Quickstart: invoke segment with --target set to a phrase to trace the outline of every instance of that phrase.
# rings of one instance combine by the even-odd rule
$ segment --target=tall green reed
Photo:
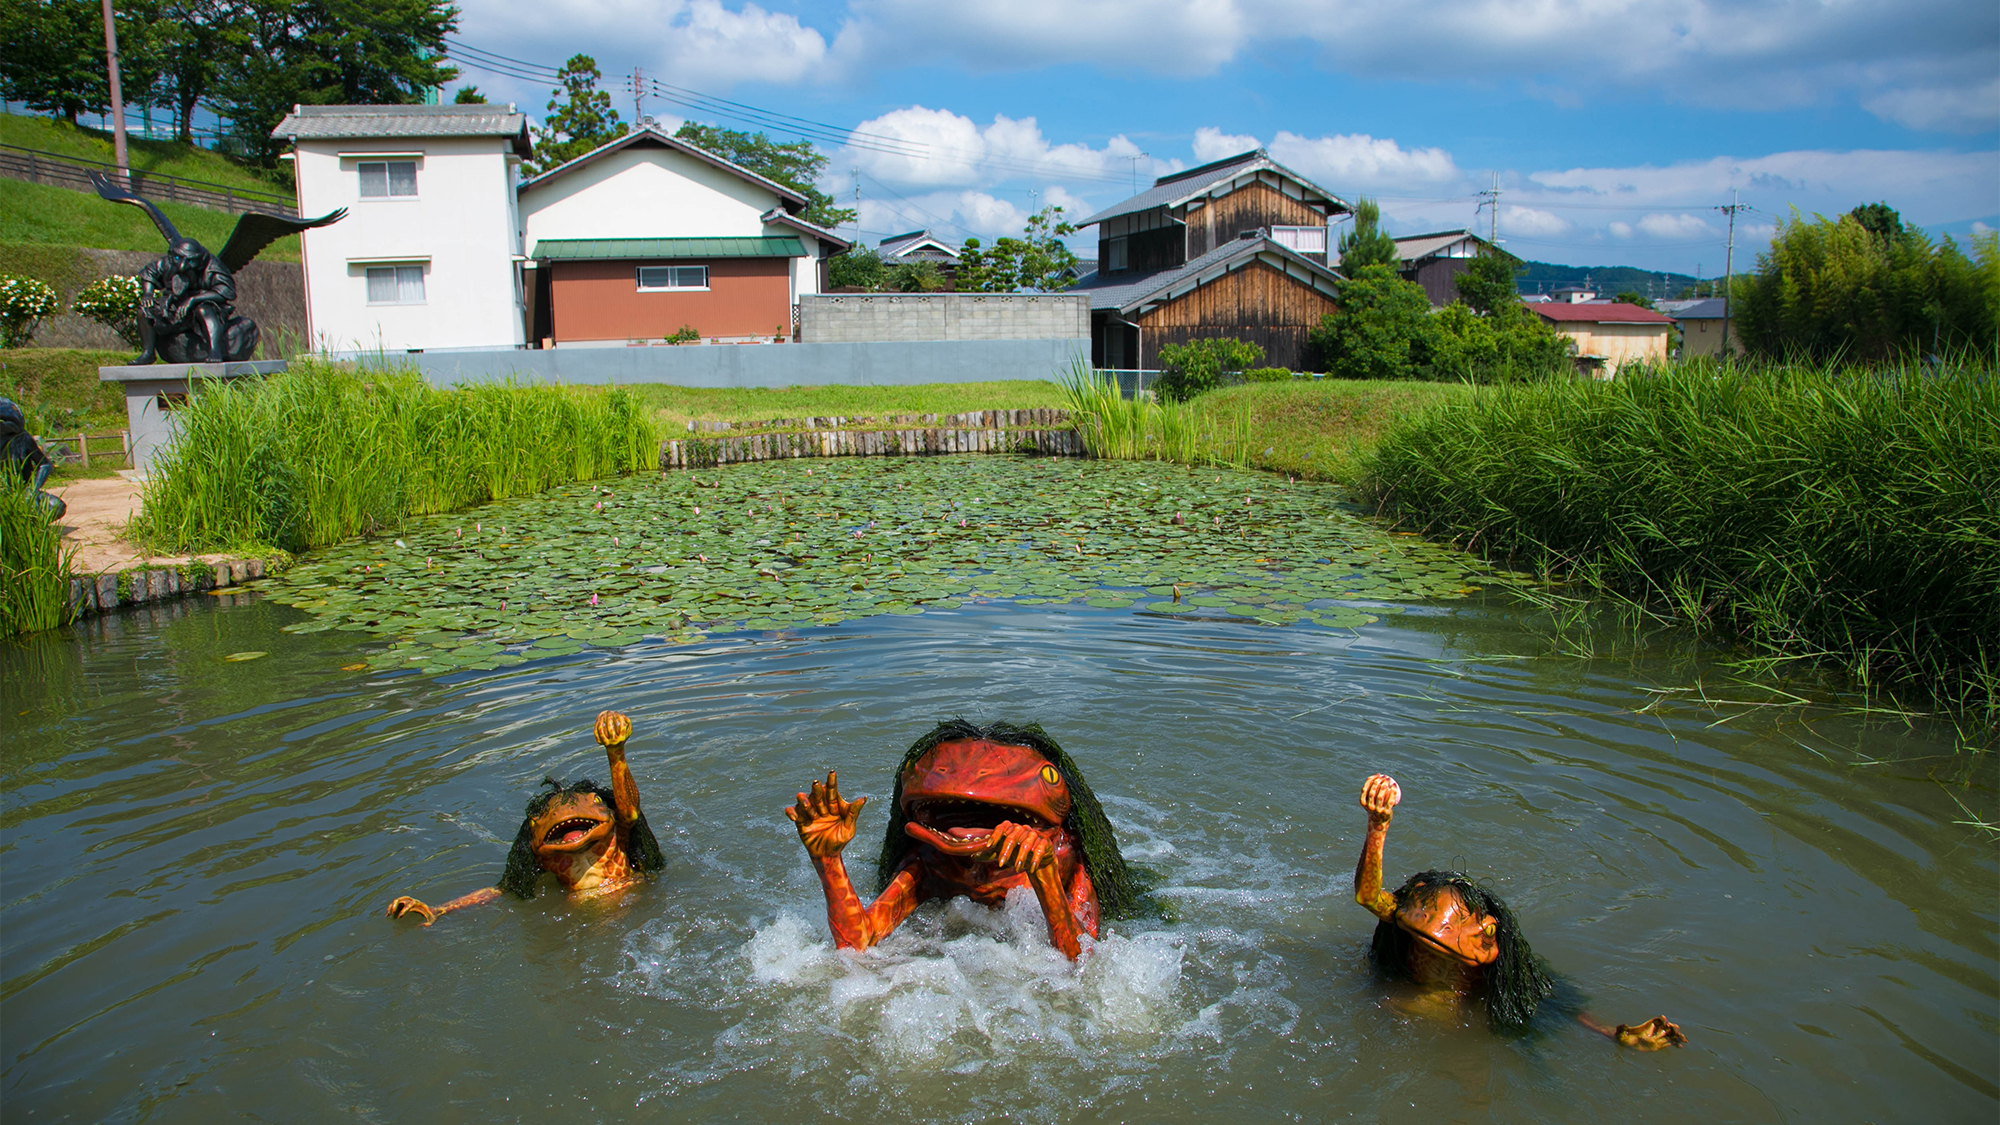
[[[148,546],[175,551],[270,546],[299,551],[394,527],[407,515],[457,510],[491,500],[529,495],[566,482],[648,469],[657,462],[658,433],[647,412],[626,392],[592,393],[556,386],[503,383],[440,391],[413,371],[358,372],[304,359],[287,372],[260,380],[200,386],[178,418],[180,432],[148,480],[135,532]]]
[[[0,487],[0,635],[40,631],[62,625],[75,617],[75,608],[70,596],[74,547],[63,541],[59,530],[15,474],[9,473],[8,487]],[[0,469],[12,469],[11,464],[0,462]]]
[[[1204,418],[1193,401],[1162,404],[1143,394],[1131,399],[1124,398],[1115,379],[1098,373],[1079,358],[1057,376],[1068,408],[1091,456],[1104,459],[1154,460],[1185,464],[1243,464],[1248,460],[1248,404],[1234,414]]]
[[[2000,386],[1991,367],[1855,367],[1788,365],[1752,370],[1689,363],[1624,373],[1614,381],[1561,380],[1490,389],[1430,408],[1392,428],[1362,465],[1361,491],[1421,530],[1574,576],[1664,614],[1777,654],[1835,659],[1868,684],[1917,686],[2000,717]]]

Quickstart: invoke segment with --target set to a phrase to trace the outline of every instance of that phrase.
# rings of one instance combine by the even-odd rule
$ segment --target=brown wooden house
[[[1424,288],[1433,308],[1441,308],[1458,299],[1456,278],[1466,270],[1473,259],[1497,253],[1518,265],[1518,260],[1469,231],[1461,229],[1400,237],[1394,239],[1399,257],[1399,276]]]
[[[1351,210],[1342,200],[1272,160],[1262,149],[1158,179],[1152,188],[1078,223],[1099,228],[1098,269],[1080,280],[1075,290],[1091,296],[1093,363],[1100,368],[1157,369],[1161,347],[1206,337],[1235,337],[1262,345],[1270,365],[1300,368],[1307,362],[1307,335],[1334,306],[1338,274],[1328,267],[1329,218]]]

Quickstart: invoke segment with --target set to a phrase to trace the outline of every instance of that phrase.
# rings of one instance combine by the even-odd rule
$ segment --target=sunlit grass
[[[0,491],[0,636],[51,629],[74,617],[70,600],[71,564],[74,548],[63,542],[60,532],[14,475]]]
[[[455,390],[435,389],[413,372],[372,372],[364,377],[340,366],[306,360],[268,378],[198,386],[188,406],[178,414],[180,432],[145,484],[143,512],[134,522],[135,538],[162,552],[274,546],[295,552],[394,527],[407,515],[455,510],[491,500],[530,495],[562,483],[650,469],[657,465],[658,429],[631,395],[543,385],[490,384]]]
[[[983,410],[1061,408],[1066,403],[1060,386],[1044,378],[990,382],[884,386],[829,385],[776,388],[697,388],[658,384],[636,384],[624,388],[671,431],[681,430],[689,420],[751,422],[812,417],[881,417],[894,414],[957,414]]]
[[[1099,374],[1080,361],[1062,376],[1062,387],[1073,422],[1092,457],[1117,460],[1153,460],[1184,464],[1246,464],[1249,455],[1247,406],[1199,409],[1195,402],[1160,403],[1147,396],[1124,398],[1115,380]]]

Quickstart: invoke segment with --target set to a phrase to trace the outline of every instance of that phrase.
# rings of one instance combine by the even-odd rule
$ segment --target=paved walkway
[[[211,564],[230,557],[220,554],[149,556],[122,536],[125,526],[140,507],[140,489],[137,482],[118,476],[114,478],[73,480],[48,489],[65,500],[69,508],[60,524],[66,542],[77,547],[72,569],[79,574],[103,574],[145,566],[172,566],[198,559]]]

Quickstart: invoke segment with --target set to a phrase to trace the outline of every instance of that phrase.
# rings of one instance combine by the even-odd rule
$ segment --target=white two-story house
[[[345,219],[302,235],[310,347],[335,352],[523,347],[526,309],[516,192],[519,164],[531,151],[526,118],[510,105],[296,106],[272,133],[291,142],[300,213],[312,216],[347,207]]]

